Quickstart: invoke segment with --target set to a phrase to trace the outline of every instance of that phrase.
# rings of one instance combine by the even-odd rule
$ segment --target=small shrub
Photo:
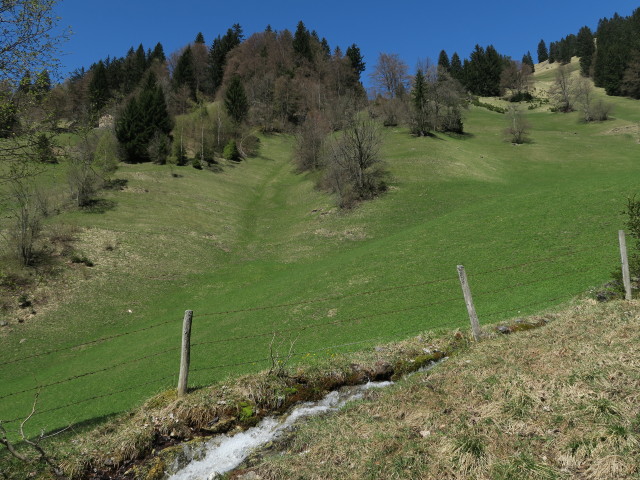
[[[508,101],[516,103],[523,102],[531,102],[534,98],[532,94],[528,92],[517,92],[517,93],[510,97]]]
[[[195,158],[194,158],[191,163],[193,168],[200,170],[202,169],[202,165],[199,159]]]
[[[223,157],[228,160],[235,161],[241,161],[241,156],[237,146],[236,141],[232,139],[225,146],[223,152]]]
[[[79,254],[75,254],[71,256],[71,262],[77,264],[83,264],[89,267],[93,267],[94,263],[84,255]]]

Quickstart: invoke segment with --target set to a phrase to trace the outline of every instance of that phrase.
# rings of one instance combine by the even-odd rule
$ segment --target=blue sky
[[[310,29],[327,38],[332,49],[338,44],[343,50],[354,42],[361,48],[369,72],[380,52],[397,53],[413,69],[419,59],[431,58],[435,60],[442,48],[451,55],[455,50],[464,59],[477,43],[483,46],[493,44],[499,52],[519,60],[530,49],[535,61],[537,44],[542,37],[548,43],[576,31],[585,24],[595,29],[599,18],[612,16],[616,12],[627,17],[640,3],[622,0],[539,0],[535,2],[520,2],[500,0],[417,1],[413,0],[396,1],[302,0],[269,1],[163,0],[111,0],[107,2],[92,0],[62,0],[57,9],[61,25],[69,25],[74,33],[63,46],[63,74],[109,56],[123,56],[131,46],[136,47],[141,43],[148,49],[160,41],[167,55],[192,41],[201,30],[208,46],[217,34],[223,34],[233,23],[240,23],[246,35],[263,30],[268,23],[276,30],[289,29],[293,31],[300,19]]]

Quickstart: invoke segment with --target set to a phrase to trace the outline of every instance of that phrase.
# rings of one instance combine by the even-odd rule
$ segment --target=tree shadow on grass
[[[93,214],[103,214],[114,209],[117,205],[116,201],[105,199],[92,199],[81,209],[84,213]]]

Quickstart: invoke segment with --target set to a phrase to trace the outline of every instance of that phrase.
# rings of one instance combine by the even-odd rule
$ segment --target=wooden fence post
[[[465,270],[463,265],[458,265],[457,269],[465,301],[471,324],[472,333],[475,341],[480,340],[481,332],[479,322],[475,309]]]
[[[188,387],[188,379],[190,360],[190,343],[191,329],[193,314],[193,310],[186,310],[184,315],[182,335],[182,340],[181,359],[179,377],[177,390],[178,392],[178,396],[183,396],[187,393]]]
[[[619,241],[621,257],[622,265],[622,273],[625,290],[625,300],[632,300],[632,295],[629,269],[628,258],[627,254],[625,233],[623,230],[619,230]]]

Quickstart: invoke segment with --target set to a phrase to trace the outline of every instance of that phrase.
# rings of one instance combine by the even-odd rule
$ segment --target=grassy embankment
[[[337,212],[329,197],[315,189],[311,176],[295,174],[290,162],[291,138],[283,136],[262,137],[261,155],[236,165],[224,165],[222,174],[182,167],[173,178],[166,167],[151,165],[122,165],[116,176],[128,181],[124,190],[105,192],[104,210],[63,213],[53,221],[78,226],[76,249],[96,264],[93,268],[77,264],[70,280],[57,282],[47,305],[34,298],[35,316],[1,329],[0,397],[24,390],[28,391],[0,399],[0,418],[13,419],[29,413],[35,386],[64,381],[41,389],[39,407],[43,411],[30,422],[30,432],[99,419],[129,409],[152,394],[176,384],[182,311],[195,310],[193,342],[198,343],[250,336],[254,338],[195,346],[192,353],[192,384],[201,386],[222,378],[264,368],[270,362],[246,363],[268,357],[270,331],[316,325],[320,326],[281,334],[284,342],[297,336],[296,353],[356,342],[363,342],[316,353],[322,356],[400,338],[413,331],[467,324],[455,270],[456,263],[466,265],[481,320],[493,321],[555,305],[607,280],[618,259],[616,230],[622,226],[620,212],[626,196],[637,192],[638,142],[630,126],[640,121],[639,103],[624,99],[607,99],[615,104],[615,119],[601,124],[580,124],[578,114],[551,114],[543,108],[530,112],[532,143],[516,147],[503,141],[504,115],[474,107],[467,113],[464,137],[412,138],[405,129],[386,129],[383,153],[393,177],[389,193],[350,212]],[[444,281],[365,295],[360,293],[433,281]],[[122,364],[118,367],[66,382],[67,378]],[[92,340],[112,336],[109,341],[69,348]],[[292,303],[297,305],[261,310],[255,308]],[[204,315],[231,310],[245,311],[223,315]],[[327,297],[331,299],[312,303],[297,303]],[[242,365],[205,370],[216,365]]]
[[[262,458],[257,456],[247,465],[262,480],[285,478],[420,478],[497,480],[586,478],[597,480],[637,478],[640,467],[640,419],[638,400],[640,355],[636,347],[640,337],[640,306],[637,301],[598,305],[593,301],[587,301],[557,314],[550,324],[540,329],[486,340],[424,374],[417,373],[384,391],[372,393],[373,399],[350,405],[337,415],[313,419],[301,426],[288,441]]]

